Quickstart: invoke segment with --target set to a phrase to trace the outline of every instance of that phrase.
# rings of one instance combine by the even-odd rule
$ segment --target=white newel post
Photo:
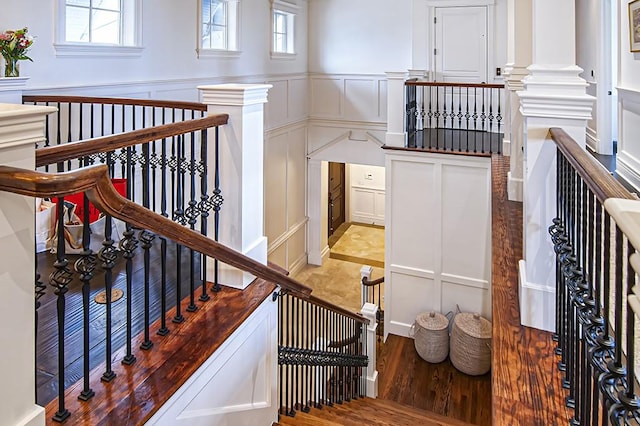
[[[376,350],[377,328],[376,316],[378,309],[376,305],[369,303],[365,303],[361,310],[362,315],[369,320],[369,324],[367,328],[366,340],[368,360],[367,375],[367,382],[366,396],[372,398],[377,398],[378,392],[378,373],[376,368],[377,364]]]
[[[407,72],[387,72],[387,128],[385,144],[389,146],[400,147],[405,147],[406,135],[404,129],[404,117],[405,113],[404,94],[404,84],[407,78]]]
[[[367,278],[367,281],[371,280],[372,273],[374,268],[368,265],[363,265],[360,270],[361,296],[361,304],[363,305],[369,302],[368,297],[368,288],[362,284],[363,279]]]
[[[520,102],[517,92],[524,89],[523,79],[529,74],[527,67],[531,64],[532,58],[532,0],[508,0],[508,28],[507,47],[508,61],[504,69],[505,87],[505,110],[507,115],[505,122],[504,153],[510,156],[510,168],[507,179],[508,198],[512,201],[522,201],[523,171],[523,139],[522,116],[519,110]]]
[[[219,133],[220,185],[224,200],[220,213],[219,241],[224,244],[264,264],[267,262],[267,240],[264,234],[264,176],[263,169],[264,135],[263,131],[264,105],[267,101],[267,94],[272,85],[258,84],[220,84],[222,85],[200,86],[203,102],[208,105],[208,115],[223,113],[229,114],[228,124],[220,127]],[[224,285],[236,288],[245,289],[255,278],[250,274],[224,264],[220,262],[219,282]],[[214,141],[214,129],[210,129],[209,140]],[[209,276],[213,276],[213,271],[208,271]],[[209,182],[209,188],[213,187],[213,182]],[[213,261],[206,268],[212,268]],[[209,177],[213,179],[212,172]]]
[[[35,241],[34,198],[0,191],[0,309],[8,320],[0,328],[0,342],[4,349],[0,372],[4,384],[0,389],[0,407],[3,425],[45,425],[44,408],[35,404],[35,328],[34,311]],[[53,107],[26,106],[10,104],[0,104],[0,165],[17,167],[31,170],[35,170],[35,144],[44,141],[45,116],[54,111]]]
[[[587,84],[579,75],[583,70],[575,65],[575,2],[571,0],[533,0],[533,63],[528,69],[531,74],[524,79],[524,91],[519,92],[521,113],[524,121],[523,218],[524,222],[523,239],[523,260],[519,263],[521,324],[547,330],[555,330],[555,254],[547,230],[556,214],[556,146],[547,134],[550,127],[561,127],[584,148],[585,144],[587,120],[591,118],[593,97],[586,95]]]

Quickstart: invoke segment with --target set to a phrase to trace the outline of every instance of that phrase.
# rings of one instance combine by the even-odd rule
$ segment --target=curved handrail
[[[78,158],[88,155],[103,152],[108,152],[117,149],[149,142],[181,134],[203,130],[208,128],[228,124],[228,114],[217,114],[202,118],[172,123],[106,136],[67,143],[59,145],[41,148],[36,150],[36,167],[44,166]]]
[[[559,149],[572,166],[587,184],[589,188],[596,196],[601,203],[610,198],[636,199],[638,198],[621,185],[594,157],[590,155],[583,149],[561,128],[550,128],[549,133]]]
[[[156,100],[146,99],[120,98],[98,97],[68,96],[48,95],[25,95],[22,99],[23,103],[28,102],[71,103],[94,104],[119,105],[126,105],[152,107],[181,109],[207,112],[207,105],[197,102],[175,101]]]
[[[505,87],[504,84],[473,83],[466,83],[444,82],[437,82],[421,81],[414,79],[405,81],[405,86],[420,86],[443,87],[458,87],[481,88],[494,88],[501,89]]]
[[[0,190],[35,197],[59,197],[85,191],[89,200],[101,210],[136,227],[150,231],[168,238],[175,242],[232,266],[274,283],[300,297],[366,324],[368,320],[345,309],[311,295],[311,288],[286,275],[205,236],[181,225],[121,196],[113,186],[106,165],[96,165],[68,172],[52,174],[6,166],[0,166]]]
[[[361,283],[364,286],[370,287],[378,285],[384,282],[384,276],[375,280],[368,280],[367,277],[362,277]]]

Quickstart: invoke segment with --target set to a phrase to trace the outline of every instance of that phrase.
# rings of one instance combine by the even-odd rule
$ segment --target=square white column
[[[228,124],[219,127],[219,154],[221,194],[224,200],[220,213],[219,242],[250,257],[263,264],[267,264],[267,241],[264,231],[264,105],[267,101],[268,89],[273,86],[262,84],[224,84],[199,87],[203,102],[208,105],[208,115],[229,114]],[[231,287],[244,289],[256,278],[250,274],[224,264],[220,262],[219,283]],[[216,129],[209,129],[209,141],[214,141]],[[210,149],[210,155],[213,156],[214,150]],[[211,164],[209,170],[214,170]],[[213,271],[208,271],[210,277]],[[209,179],[213,179],[212,172]]]

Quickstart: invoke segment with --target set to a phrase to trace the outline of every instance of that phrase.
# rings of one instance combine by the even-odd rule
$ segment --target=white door
[[[487,7],[449,7],[435,8],[434,34],[435,44],[434,56],[435,72],[435,81],[446,82],[481,83],[487,81]]]

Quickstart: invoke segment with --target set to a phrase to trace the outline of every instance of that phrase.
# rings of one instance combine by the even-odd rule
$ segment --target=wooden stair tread
[[[212,299],[205,303],[198,303],[198,310],[192,313],[185,311],[190,299],[187,295],[180,304],[186,320],[180,324],[172,324],[171,319],[175,314],[175,308],[168,311],[166,316],[171,332],[162,338],[155,333],[160,327],[160,319],[150,326],[151,338],[156,346],[148,351],[138,350],[144,338],[142,333],[133,339],[134,354],[137,359],[133,365],[125,366],[121,362],[125,354],[125,347],[113,352],[113,370],[117,377],[107,384],[100,379],[105,369],[104,362],[90,372],[90,385],[97,395],[88,402],[82,402],[77,399],[83,385],[81,380],[65,391],[67,408],[71,414],[66,424],[104,424],[135,425],[145,423],[169,398],[222,344],[276,288],[274,284],[261,279],[257,279],[243,291],[223,286],[219,292],[209,294]],[[58,406],[57,397],[46,406],[46,424],[59,425],[51,419]]]
[[[385,426],[410,426],[414,425],[431,426],[469,426],[469,424],[461,421],[386,400],[366,398],[362,398],[330,406],[324,406],[320,409],[312,408],[309,413],[297,412],[295,417],[281,416],[279,421],[280,425],[325,426],[341,425],[346,426],[374,425]]]

